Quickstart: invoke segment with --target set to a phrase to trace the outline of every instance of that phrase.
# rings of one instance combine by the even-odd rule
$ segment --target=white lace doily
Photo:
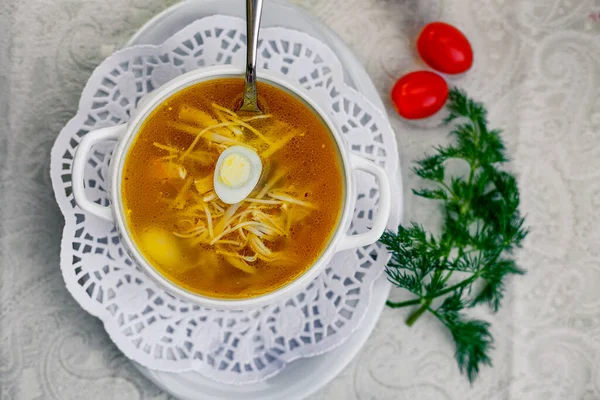
[[[195,370],[218,381],[238,384],[260,381],[272,376],[294,359],[321,354],[339,345],[356,329],[368,307],[372,282],[381,274],[388,257],[387,252],[377,244],[338,254],[324,272],[303,291],[286,301],[249,312],[220,312],[195,306],[168,295],[137,269],[121,245],[114,226],[88,215],[76,206],[71,191],[71,166],[74,152],[82,136],[94,129],[127,121],[133,108],[145,94],[176,76],[192,69],[215,64],[233,64],[243,66],[245,57],[245,22],[233,17],[213,16],[196,21],[159,46],[138,46],[119,51],[104,61],[94,72],[82,93],[78,113],[61,131],[52,150],[51,177],[57,200],[66,222],[61,245],[61,268],[67,289],[85,310],[101,319],[111,338],[125,355],[148,368],[177,372]],[[397,227],[400,204],[397,147],[393,132],[385,116],[362,96],[344,84],[342,67],[332,51],[319,41],[303,33],[281,28],[268,28],[261,31],[259,66],[279,73],[305,87],[327,108],[344,134],[351,151],[383,165],[392,179],[393,211],[388,227]],[[107,181],[108,164],[114,143],[95,148],[86,168],[86,195],[102,204],[108,204]],[[377,208],[378,190],[373,177],[359,172],[356,176],[358,197],[351,230],[357,232],[366,231]]]

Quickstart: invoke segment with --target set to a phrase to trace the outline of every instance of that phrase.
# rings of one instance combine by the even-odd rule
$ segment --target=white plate
[[[256,400],[293,400],[305,398],[325,385],[344,369],[364,344],[374,327],[381,313],[390,290],[390,286],[384,274],[373,285],[371,303],[358,330],[336,349],[319,356],[294,361],[276,376],[264,382],[239,386],[223,384],[204,377],[196,372],[174,373],[150,370],[134,362],[140,372],[164,390],[181,399],[223,400],[233,399]],[[372,81],[356,57],[337,35],[324,25],[297,7],[274,0],[268,0],[263,7],[262,27],[279,26],[305,32],[327,44],[336,54],[345,68],[345,82],[360,92],[385,113],[383,104]],[[217,14],[245,17],[244,0],[188,0],[167,9],[148,22],[127,42],[126,46],[141,44],[159,44],[190,23],[200,18]]]

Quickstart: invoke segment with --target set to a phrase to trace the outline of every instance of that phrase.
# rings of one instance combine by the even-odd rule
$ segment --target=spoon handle
[[[247,50],[246,83],[255,85],[256,79],[256,72],[257,52],[259,31],[263,0],[246,0],[247,28]]]

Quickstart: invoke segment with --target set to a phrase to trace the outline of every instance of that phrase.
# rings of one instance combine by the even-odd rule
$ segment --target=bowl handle
[[[357,248],[371,244],[377,241],[383,233],[387,225],[389,219],[391,208],[391,191],[389,179],[384,169],[374,163],[351,153],[350,158],[352,166],[352,170],[361,170],[370,174],[376,177],[379,188],[379,208],[374,218],[372,227],[369,231],[354,235],[345,235],[341,239],[337,249],[339,251]]]
[[[76,204],[83,210],[97,217],[110,222],[114,222],[112,211],[110,206],[102,206],[88,199],[85,194],[84,177],[85,167],[88,161],[90,151],[95,143],[111,140],[117,140],[126,130],[128,124],[122,124],[92,131],[86,134],[78,145],[75,155],[72,167],[72,184],[73,192]]]

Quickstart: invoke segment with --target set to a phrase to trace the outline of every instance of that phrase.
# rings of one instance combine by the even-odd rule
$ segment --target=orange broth
[[[222,78],[196,84],[173,95],[155,109],[141,127],[126,157],[122,181],[122,193],[128,228],[136,244],[148,262],[171,282],[192,292],[216,298],[250,298],[270,292],[285,285],[306,271],[323,252],[339,222],[345,190],[338,151],[333,137],[321,119],[299,99],[279,88],[263,83],[258,84],[259,100],[268,118],[254,120],[230,113],[240,101],[244,80],[237,78]],[[259,202],[243,201],[235,209],[236,218],[230,221],[226,218],[229,207],[214,196],[211,181],[218,156],[233,140],[252,147],[261,158],[263,169],[261,179],[249,198],[256,198],[264,187],[280,176],[263,194]],[[244,221],[246,226],[227,233]],[[247,125],[235,125],[235,118]],[[250,127],[265,137],[260,138]]]

